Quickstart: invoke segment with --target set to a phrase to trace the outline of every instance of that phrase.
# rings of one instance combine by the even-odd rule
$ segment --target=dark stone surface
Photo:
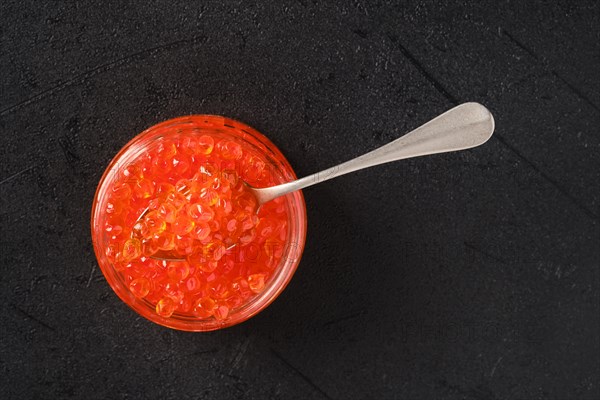
[[[306,0],[275,2],[138,2],[51,2],[3,0],[0,6],[0,190],[0,337],[0,398],[152,398],[261,399],[265,398],[482,399],[600,399],[600,245],[600,134],[600,11],[597,1],[520,2],[426,2],[350,1],[336,3]],[[273,305],[247,323],[218,332],[199,334],[172,331],[139,318],[114,295],[98,270],[89,235],[89,213],[96,184],[110,158],[135,134],[159,121],[189,113],[216,113],[244,121],[271,137],[303,176],[384,144],[462,101],[480,101],[496,115],[497,133],[484,148],[405,161],[353,174],[305,191],[309,217],[309,233],[303,260],[291,284]]]

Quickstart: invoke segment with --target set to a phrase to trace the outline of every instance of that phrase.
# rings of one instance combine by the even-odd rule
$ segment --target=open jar
[[[268,306],[288,284],[300,260],[306,237],[306,210],[302,193],[298,191],[274,200],[259,207],[252,195],[245,190],[245,183],[258,187],[267,187],[297,179],[291,166],[276,146],[264,136],[245,124],[221,116],[197,115],[172,119],[149,128],[127,143],[110,163],[100,181],[93,203],[91,221],[93,245],[101,269],[111,287],[124,302],[142,316],[163,326],[186,331],[207,331],[219,329],[243,322]]]

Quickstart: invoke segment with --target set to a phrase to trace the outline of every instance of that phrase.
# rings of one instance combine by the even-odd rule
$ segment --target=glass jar
[[[175,118],[156,125],[146,130],[127,143],[112,160],[100,180],[92,206],[91,225],[93,245],[101,269],[109,284],[116,294],[130,307],[144,317],[158,324],[175,329],[189,331],[210,331],[234,325],[243,322],[267,307],[283,290],[289,282],[299,263],[304,248],[306,232],[306,211],[304,199],[300,190],[284,196],[281,204],[286,207],[287,219],[287,231],[280,261],[275,267],[263,290],[245,303],[231,309],[227,318],[219,320],[214,317],[201,319],[189,313],[177,312],[167,318],[158,315],[152,302],[134,295],[124,277],[115,266],[116,262],[107,255],[110,234],[104,229],[107,218],[107,205],[109,194],[123,169],[139,157],[143,157],[148,151],[166,138],[190,135],[210,135],[214,137],[230,140],[240,144],[244,151],[260,155],[267,160],[275,185],[297,179],[295,173],[282,153],[272,142],[259,132],[240,122],[219,116],[207,115],[197,115]]]

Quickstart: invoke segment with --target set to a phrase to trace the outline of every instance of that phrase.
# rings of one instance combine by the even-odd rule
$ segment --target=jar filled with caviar
[[[111,162],[101,179],[93,203],[91,220],[93,244],[100,267],[110,286],[127,305],[149,320],[171,328],[190,331],[209,331],[233,325],[246,320],[268,306],[283,290],[295,271],[303,250],[306,232],[306,210],[302,193],[297,191],[259,206],[246,186],[267,187],[297,179],[291,166],[275,145],[259,132],[239,122],[219,116],[199,115],[173,119],[147,129],[124,146]]]

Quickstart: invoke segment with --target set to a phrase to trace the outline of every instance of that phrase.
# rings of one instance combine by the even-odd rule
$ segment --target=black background
[[[600,22],[598,2],[396,2],[355,0],[333,4],[324,1],[216,2],[51,2],[3,0],[0,6],[1,251],[0,298],[0,398],[198,398],[217,399],[308,398],[439,399],[596,399],[600,398],[599,227]],[[408,160],[348,175],[305,191],[309,221],[307,243],[301,265],[286,291],[264,312],[237,327],[210,333],[177,332],[155,325],[136,315],[114,295],[97,267],[89,231],[90,208],[97,183],[110,158],[136,133],[167,118],[194,113],[214,113],[238,119],[266,134],[280,147],[300,175],[315,172],[380,146],[463,101],[480,101],[496,116],[497,132],[485,146],[469,151]]]

